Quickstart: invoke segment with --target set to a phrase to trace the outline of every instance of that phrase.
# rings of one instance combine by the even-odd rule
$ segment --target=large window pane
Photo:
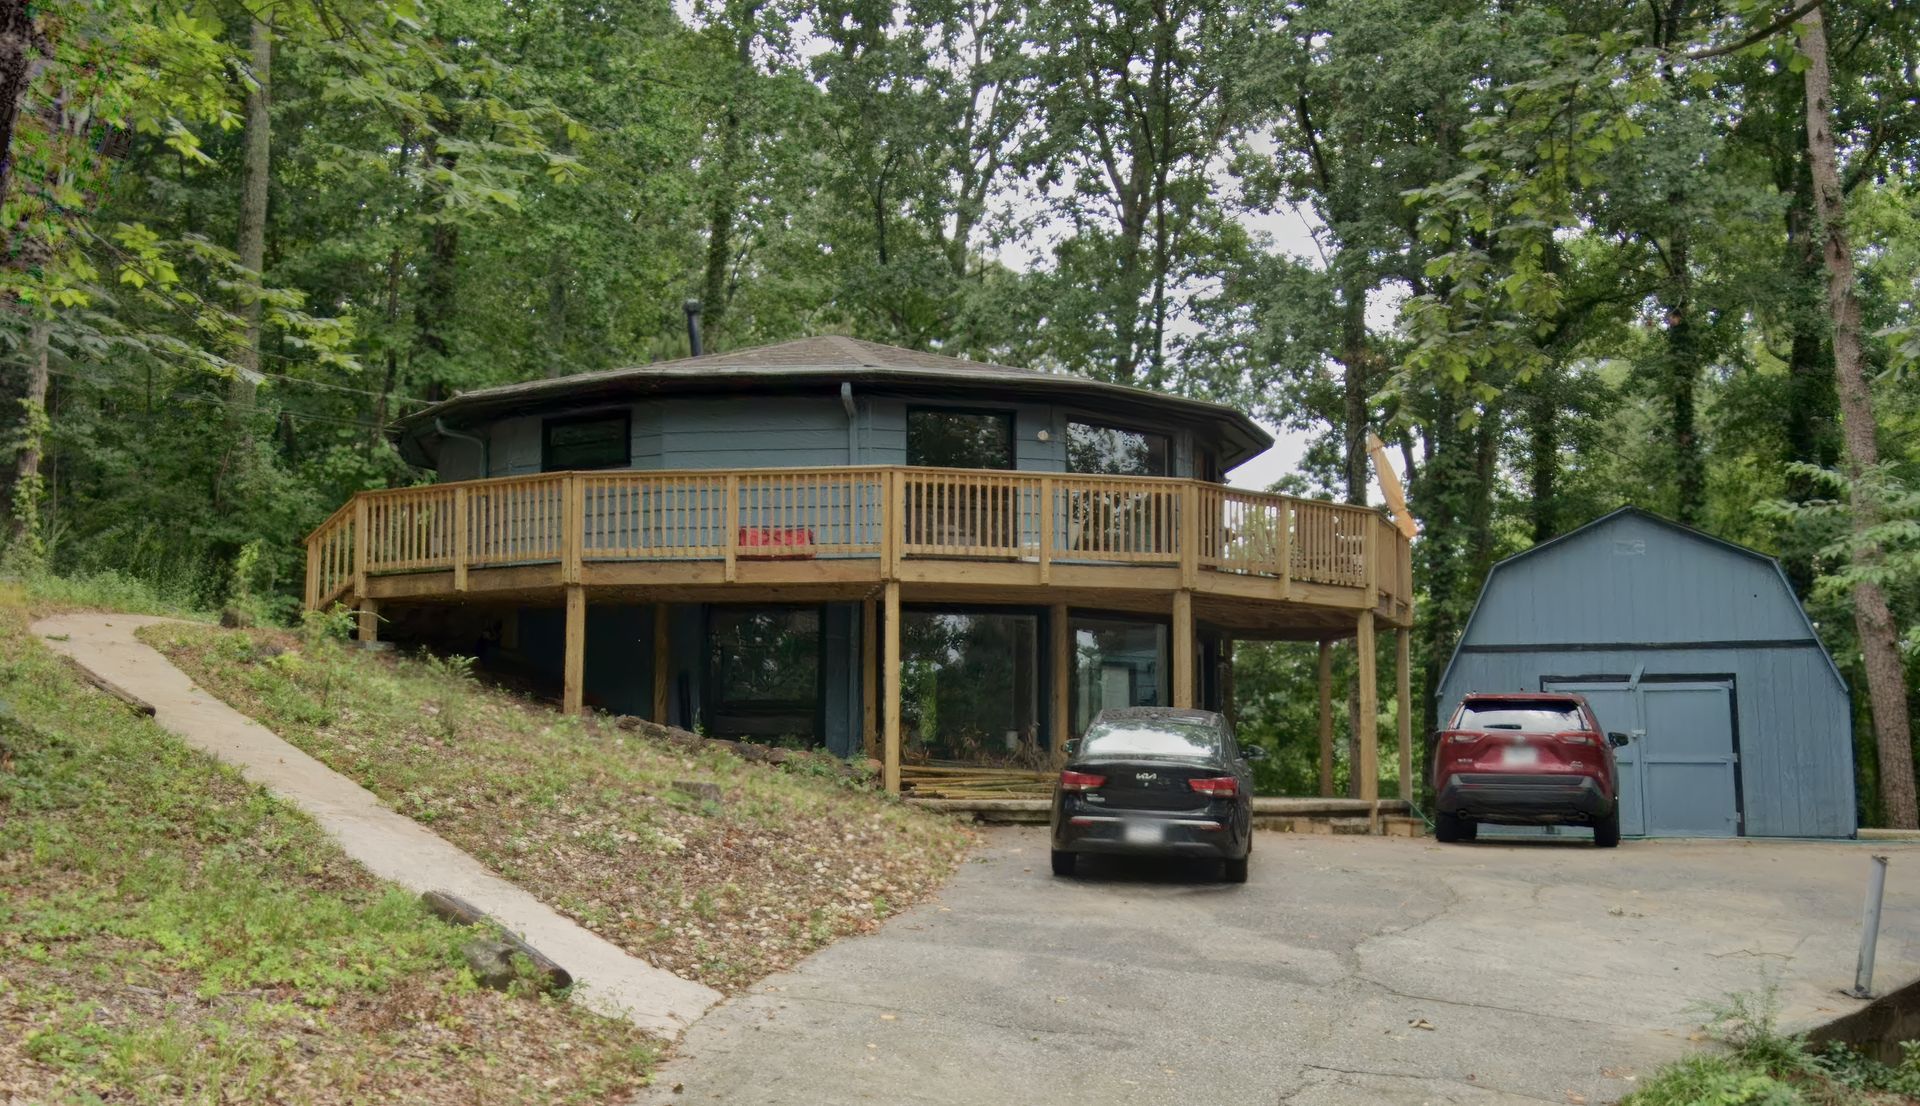
[[[1169,701],[1168,676],[1168,627],[1159,624],[1099,619],[1074,618],[1071,623],[1074,659],[1072,679],[1072,736],[1082,735],[1100,710],[1111,707],[1167,705]]]
[[[905,747],[913,761],[951,761],[1043,767],[1048,761],[1040,736],[1038,625],[1037,615],[930,611],[908,611],[903,614],[902,712]]]
[[[1169,475],[1170,439],[1165,435],[1095,424],[1069,421],[1067,449],[1069,471],[1076,473],[1163,477]]]
[[[1012,415],[1006,412],[976,411],[930,408],[909,408],[907,415],[907,457],[909,465],[952,468],[1009,469],[1014,468]]]
[[[789,739],[811,743],[817,739],[820,698],[821,625],[819,608],[739,608],[713,607],[709,620],[709,727],[717,736]]]
[[[543,424],[543,448],[542,467],[545,472],[629,467],[631,444],[629,415],[625,411],[606,415],[548,420]]]

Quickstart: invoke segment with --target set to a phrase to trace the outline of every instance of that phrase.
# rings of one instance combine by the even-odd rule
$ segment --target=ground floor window
[[[955,761],[1040,767],[1048,761],[1042,740],[1040,622],[1038,614],[944,610],[907,610],[902,617],[901,707],[905,753],[914,761]]]
[[[714,736],[813,744],[820,740],[820,708],[822,701],[822,621],[819,607],[713,607],[708,610],[707,720]]]
[[[1082,734],[1102,708],[1167,705],[1170,701],[1167,666],[1169,627],[1158,623],[1075,617],[1070,622],[1074,668],[1071,675],[1072,734]]]

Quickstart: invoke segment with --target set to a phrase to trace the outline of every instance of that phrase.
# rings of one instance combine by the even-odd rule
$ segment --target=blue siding
[[[1857,825],[1849,695],[1776,565],[1765,557],[1725,545],[1639,512],[1622,512],[1495,567],[1437,693],[1443,719],[1469,691],[1539,690],[1545,678],[1600,676],[1731,676],[1734,681],[1744,833],[1754,836],[1852,836]]]
[[[1807,625],[1790,593],[1782,595],[1777,569],[1768,561],[1700,539],[1642,515],[1617,516],[1579,535],[1503,564],[1499,571],[1499,587],[1490,587],[1474,614],[1464,643],[1656,642],[1774,640],[1810,637]]]
[[[1065,472],[1067,427],[1070,420],[1136,425],[1089,410],[1038,403],[957,402],[856,394],[852,426],[838,397],[743,397],[712,399],[670,399],[631,404],[631,465],[637,469],[765,468],[861,465],[902,465],[907,463],[906,410],[911,406],[1003,409],[1014,413],[1015,468],[1026,471]],[[543,416],[519,416],[498,420],[480,432],[490,437],[490,477],[540,473]],[[478,474],[478,447],[450,439],[441,446],[440,480],[468,479]],[[1162,428],[1171,438],[1171,476],[1193,476],[1194,436],[1186,431]]]
[[[478,443],[456,439],[447,439],[442,445],[438,467],[438,478],[442,481],[459,481],[481,478],[482,450]]]
[[[850,463],[847,414],[837,398],[776,398],[688,399],[660,403],[660,467],[670,469],[843,466]]]

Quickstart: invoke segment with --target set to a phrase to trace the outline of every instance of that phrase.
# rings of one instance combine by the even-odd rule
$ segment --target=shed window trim
[[[631,411],[619,410],[544,420],[542,426],[542,472],[623,468],[631,468]],[[561,451],[556,454],[555,431],[586,427],[600,424],[609,428],[609,432],[583,442],[561,443]]]

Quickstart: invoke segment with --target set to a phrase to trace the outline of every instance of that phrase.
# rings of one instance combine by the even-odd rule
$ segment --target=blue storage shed
[[[1849,691],[1781,570],[1771,557],[1629,506],[1499,563],[1493,569],[1437,689],[1441,718],[1448,718],[1466,693],[1477,691],[1570,691],[1586,696],[1605,728],[1633,736],[1619,752],[1623,834],[1641,836],[1741,836],[1852,837],[1857,827]]]

